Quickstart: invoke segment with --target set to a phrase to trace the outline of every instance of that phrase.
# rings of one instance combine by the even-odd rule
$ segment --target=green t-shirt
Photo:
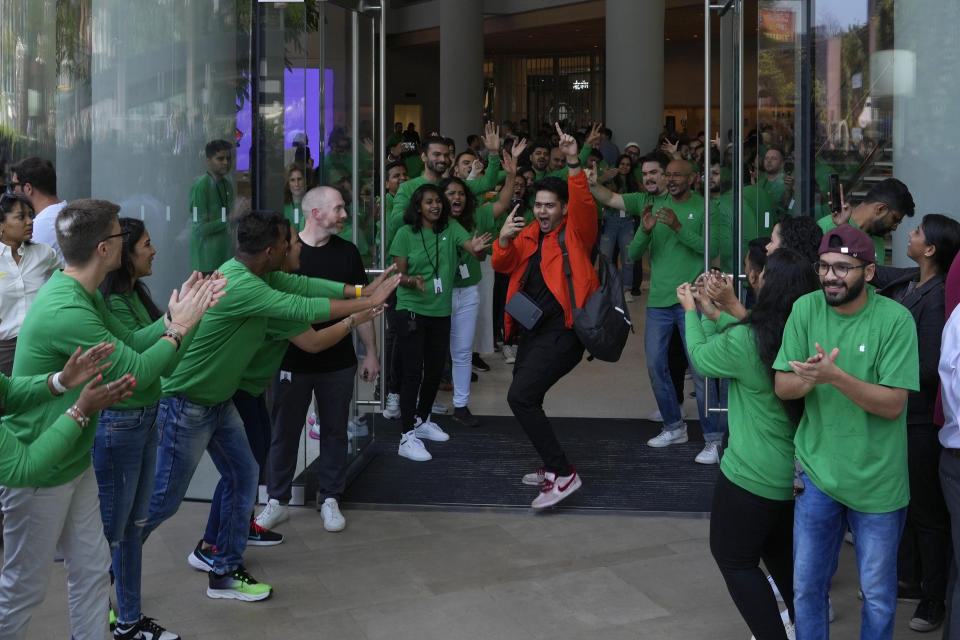
[[[830,384],[820,384],[804,397],[804,412],[795,437],[796,456],[805,471],[821,491],[852,509],[867,513],[885,513],[907,506],[909,499],[905,411],[892,421],[865,411]],[[788,361],[804,361],[816,352],[816,342],[829,354],[835,347],[839,349],[836,365],[849,374],[869,383],[915,391],[919,389],[919,367],[916,329],[909,311],[903,306],[868,289],[867,303],[856,313],[843,315],[827,304],[822,290],[800,297],[794,305],[785,327],[782,345],[774,365],[775,370],[790,371]]]
[[[288,340],[311,329],[311,324],[287,320],[271,319],[267,325],[264,341],[244,370],[238,388],[254,396],[258,396],[264,393],[280,366],[290,344]]]
[[[431,229],[422,228],[417,232],[409,225],[405,225],[398,230],[390,249],[390,255],[408,259],[407,274],[412,277],[423,276],[425,291],[421,292],[414,288],[400,286],[397,290],[397,309],[412,311],[426,316],[443,317],[451,315],[453,290],[458,266],[458,253],[461,249],[461,245],[473,237],[456,220],[450,220],[447,227],[438,233]],[[441,293],[435,293],[434,278],[441,278]]]
[[[868,234],[874,244],[877,264],[882,266],[885,255],[885,241],[883,236],[879,236]],[[830,215],[820,217],[817,221],[818,226],[823,230],[825,234],[837,226]],[[851,217],[849,224],[854,227],[860,229]]]
[[[758,186],[766,192],[772,204],[776,209],[777,214],[785,210],[782,203],[782,197],[785,189],[784,180],[784,174],[781,172],[779,176],[771,182],[764,173],[758,178]]]
[[[721,461],[721,470],[730,481],[750,492],[770,500],[792,500],[793,465],[795,428],[774,392],[770,371],[759,358],[752,329],[745,325],[738,325],[732,316],[722,315],[719,324],[734,324],[718,333],[718,324],[705,318],[701,320],[696,311],[687,311],[685,319],[686,345],[694,367],[700,375],[729,379],[728,406],[729,444]]]
[[[215,180],[209,173],[205,173],[195,181],[190,190],[189,215],[191,222],[191,268],[206,273],[211,272],[231,256],[232,250],[229,222],[224,221],[224,217],[230,215],[234,207],[234,195],[232,183],[225,179]]]
[[[291,202],[284,205],[283,213],[286,218],[298,233],[303,230],[305,223],[304,214],[300,205]]]
[[[458,264],[454,288],[462,288],[478,284],[482,278],[480,262],[471,252],[458,248]],[[471,235],[475,232],[480,235],[497,232],[496,221],[493,215],[494,203],[488,203],[476,208],[474,214],[475,229],[467,232]],[[461,271],[461,264],[467,271],[468,277],[463,279]]]
[[[666,308],[677,304],[676,287],[685,282],[693,282],[704,269],[703,251],[704,247],[704,200],[699,194],[691,192],[690,198],[678,203],[670,195],[656,196],[646,193],[629,193],[622,196],[627,211],[634,215],[640,215],[647,204],[654,204],[654,213],[660,207],[668,207],[672,209],[681,225],[681,231],[675,232],[663,223],[657,223],[649,234],[644,233],[642,226],[638,227],[636,234],[629,247],[630,258],[635,262],[641,259],[645,251],[649,248],[651,270],[648,308]]]

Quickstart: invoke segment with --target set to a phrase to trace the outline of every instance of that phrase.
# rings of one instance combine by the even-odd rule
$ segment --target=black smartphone
[[[836,173],[831,173],[829,176],[829,196],[831,212],[836,213],[841,210],[841,200],[839,175]]]
[[[783,168],[784,172],[791,175],[793,174],[795,167],[793,158],[789,158],[784,161]]]

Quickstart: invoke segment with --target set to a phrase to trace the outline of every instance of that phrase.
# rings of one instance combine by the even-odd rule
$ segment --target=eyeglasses
[[[823,261],[817,261],[813,263],[814,269],[818,275],[822,277],[827,275],[831,269],[836,276],[841,279],[846,277],[850,270],[865,268],[866,264],[861,265],[835,264],[830,264]]]
[[[21,187],[26,183],[14,182],[10,182],[6,184],[6,194],[14,194],[16,187]]]
[[[130,235],[130,231],[126,231],[115,234],[112,234],[105,237],[99,242],[105,242],[112,238],[119,237],[124,239]]]

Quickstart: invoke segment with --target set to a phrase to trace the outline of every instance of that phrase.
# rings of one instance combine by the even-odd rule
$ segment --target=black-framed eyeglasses
[[[819,276],[823,277],[827,275],[831,269],[836,276],[841,279],[846,277],[850,270],[865,268],[866,264],[860,265],[836,264],[832,264],[822,261],[815,261],[813,264],[814,269]]]
[[[118,237],[126,239],[125,238],[130,235],[130,231],[124,231],[116,234],[112,234],[105,237],[99,242],[105,242],[112,238]]]

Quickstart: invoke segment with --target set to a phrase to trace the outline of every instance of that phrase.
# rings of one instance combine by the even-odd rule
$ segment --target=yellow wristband
[[[362,290],[363,286],[361,285],[355,285],[355,297],[358,298],[362,297]]]

